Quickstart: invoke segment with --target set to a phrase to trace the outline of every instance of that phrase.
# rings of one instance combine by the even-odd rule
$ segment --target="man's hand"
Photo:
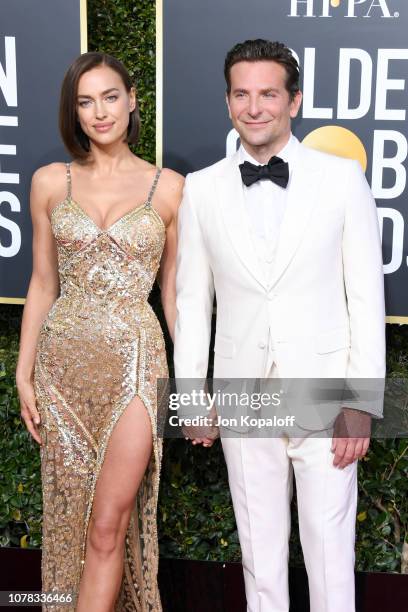
[[[211,447],[216,439],[219,437],[219,428],[213,424],[216,421],[217,415],[215,408],[213,407],[207,417],[209,422],[209,426],[182,426],[182,431],[186,440],[190,439],[193,445],[201,444],[205,447]]]
[[[338,416],[335,422],[331,452],[335,453],[333,465],[342,469],[356,460],[365,456],[369,447],[371,431],[371,415],[365,412],[344,407]]]

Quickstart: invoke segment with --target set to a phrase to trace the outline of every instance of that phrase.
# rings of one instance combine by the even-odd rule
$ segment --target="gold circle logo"
[[[362,141],[351,131],[345,128],[338,126],[322,126],[309,133],[302,141],[304,145],[317,150],[352,159],[359,161],[365,173],[367,166],[367,155]]]

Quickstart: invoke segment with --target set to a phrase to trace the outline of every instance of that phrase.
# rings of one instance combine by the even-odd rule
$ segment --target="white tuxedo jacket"
[[[252,243],[244,211],[244,197],[237,155],[225,159],[207,168],[187,175],[178,221],[177,292],[177,314],[174,357],[176,378],[205,378],[207,373],[214,291],[217,303],[214,378],[255,378],[264,377],[269,329],[275,349],[275,361],[281,378],[383,378],[385,374],[385,323],[382,254],[376,205],[359,163],[312,150],[296,141],[296,153],[287,198],[287,205],[279,236],[272,279],[265,279]]]

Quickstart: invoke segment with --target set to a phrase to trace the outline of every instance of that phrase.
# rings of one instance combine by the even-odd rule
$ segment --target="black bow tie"
[[[268,179],[283,188],[286,188],[289,180],[289,165],[280,158],[276,156],[273,156],[266,165],[255,165],[247,161],[239,165],[243,183],[248,187],[259,180]]]

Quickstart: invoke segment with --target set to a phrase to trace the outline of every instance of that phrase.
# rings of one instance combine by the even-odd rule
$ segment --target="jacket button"
[[[265,349],[266,345],[263,341],[260,341],[258,345],[259,348],[261,349]]]

